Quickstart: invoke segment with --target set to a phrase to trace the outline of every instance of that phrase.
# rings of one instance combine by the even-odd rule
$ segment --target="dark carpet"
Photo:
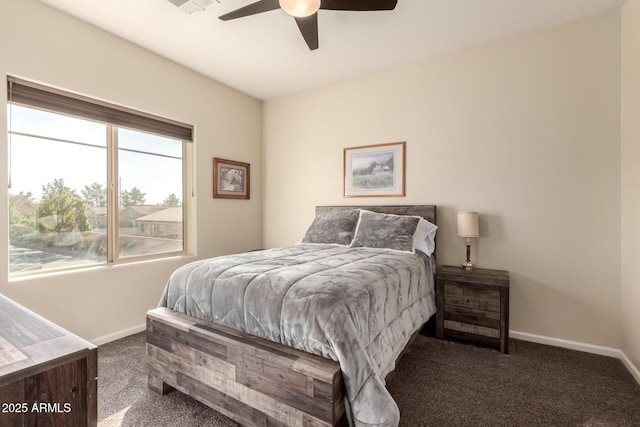
[[[640,386],[618,359],[515,340],[510,340],[510,355],[504,355],[492,349],[419,335],[387,379],[387,386],[400,408],[402,426],[640,426]],[[225,427],[237,424],[176,390],[162,397],[147,389],[144,359],[144,334],[140,333],[99,347],[98,417],[100,427],[123,426],[204,426]]]

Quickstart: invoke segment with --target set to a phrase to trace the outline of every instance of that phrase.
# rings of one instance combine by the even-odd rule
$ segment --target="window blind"
[[[9,102],[69,115],[122,127],[153,133],[162,136],[178,139],[189,142],[193,142],[193,126],[131,109],[58,89],[49,87],[32,82],[8,76],[7,81],[7,98]]]

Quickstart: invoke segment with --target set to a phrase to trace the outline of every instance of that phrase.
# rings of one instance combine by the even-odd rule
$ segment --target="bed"
[[[243,425],[330,426],[395,426],[399,421],[398,409],[385,387],[384,380],[411,339],[435,312],[435,255],[413,250],[420,226],[428,222],[435,234],[436,210],[434,205],[405,206],[319,206],[313,223],[301,243],[287,247],[201,260],[179,268],[170,278],[158,308],[147,312],[147,362],[150,389],[163,394],[175,388]],[[391,249],[378,247],[381,235],[390,236]],[[388,232],[387,224],[398,232]]]

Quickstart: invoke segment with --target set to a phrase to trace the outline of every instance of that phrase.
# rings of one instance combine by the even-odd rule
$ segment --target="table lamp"
[[[471,238],[475,238],[479,237],[478,214],[477,212],[458,212],[457,227],[457,233],[459,237],[466,238],[466,261],[462,265],[465,270],[471,270],[475,267],[471,262],[470,255]]]

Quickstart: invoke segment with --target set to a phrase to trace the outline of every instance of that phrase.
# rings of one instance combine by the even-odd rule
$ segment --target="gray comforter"
[[[394,369],[396,359],[412,335],[435,311],[432,261],[422,253],[411,254],[379,249],[352,248],[332,245],[299,244],[294,246],[202,260],[183,266],[174,272],[165,289],[160,305],[196,317],[208,320],[305,351],[333,359],[340,363],[346,387],[348,415],[353,426],[397,426],[400,411],[385,387],[384,377]]]

